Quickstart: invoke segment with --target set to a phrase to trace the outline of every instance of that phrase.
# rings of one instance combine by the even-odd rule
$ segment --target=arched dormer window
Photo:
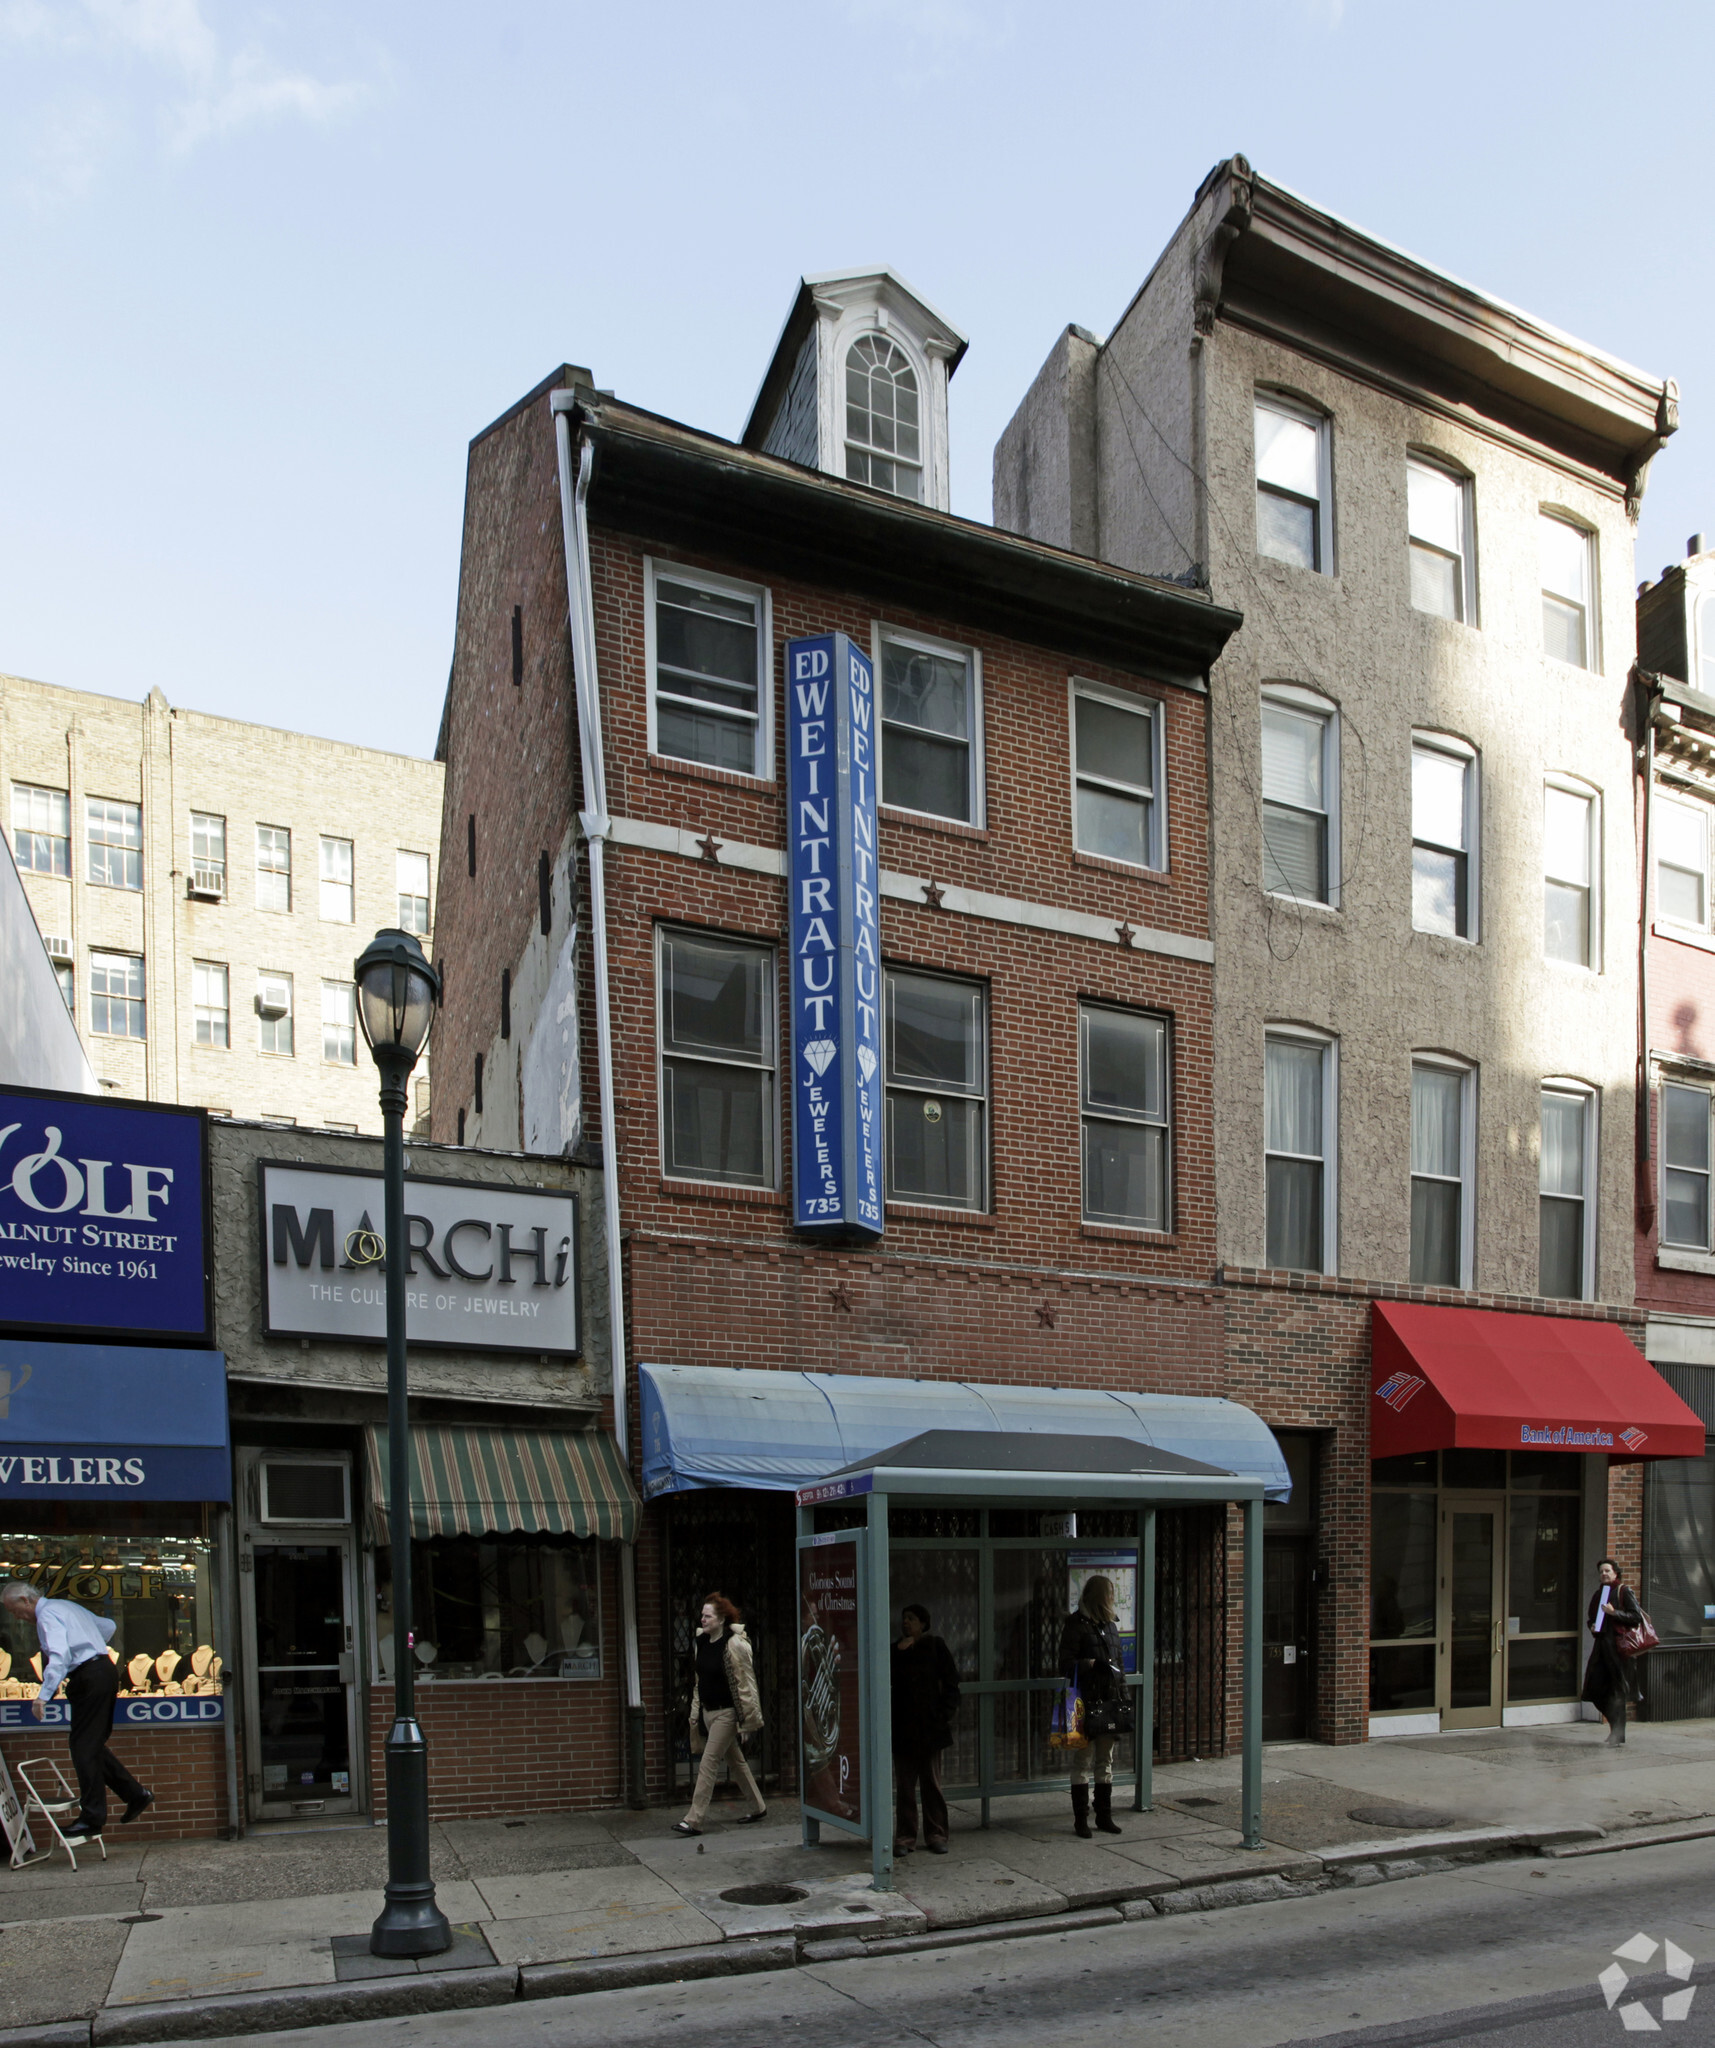
[[[923,497],[919,381],[903,351],[883,334],[869,333],[857,339],[846,358],[846,470],[849,478],[915,501]]]

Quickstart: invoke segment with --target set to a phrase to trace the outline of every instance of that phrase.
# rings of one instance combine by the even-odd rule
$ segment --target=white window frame
[[[655,990],[654,1057],[656,1080],[654,1107],[658,1131],[658,1159],[661,1178],[677,1185],[775,1191],[783,1187],[783,1096],[791,1085],[790,1051],[782,1058],[785,1028],[779,985],[779,943],[721,930],[666,921],[655,924],[653,945]],[[666,993],[665,948],[676,937],[703,944],[724,944],[765,954],[768,964],[765,982],[769,997],[768,1041],[762,1061],[726,1060],[715,1054],[674,1053],[666,1045]],[[676,1058],[730,1066],[765,1074],[769,1100],[762,1126],[768,1153],[761,1180],[678,1170],[671,1158],[666,1073],[669,1063]]]
[[[903,816],[919,818],[956,829],[986,830],[986,791],[983,668],[981,650],[969,644],[944,639],[877,620],[872,621],[870,650],[875,682],[876,749],[878,768],[877,803]],[[965,660],[970,678],[969,790],[971,815],[968,821],[919,810],[890,799],[886,793],[886,739],[883,716],[883,642],[922,652]]]
[[[1332,415],[1309,401],[1265,385],[1253,389],[1252,438],[1253,494],[1286,495],[1276,486],[1264,484],[1260,477],[1256,436],[1256,410],[1270,410],[1315,428],[1317,435],[1318,496],[1316,530],[1318,560],[1313,568],[1302,572],[1328,576],[1336,574],[1334,549],[1332,431]],[[1263,559],[1280,560],[1262,553],[1260,531],[1256,535],[1257,553]],[[1301,566],[1281,561],[1281,568],[1297,568]]]
[[[837,336],[838,357],[833,402],[837,441],[840,451],[839,477],[897,498],[906,503],[930,504],[930,366],[897,328],[868,321]],[[899,351],[913,379],[917,396],[919,453],[915,461],[881,449],[872,442],[852,440],[848,432],[848,375],[851,355],[864,340],[872,340]],[[908,493],[853,476],[850,459],[854,451],[868,458],[891,463],[894,469],[914,472],[918,486],[915,493]]]
[[[1148,693],[1129,691],[1073,675],[1068,682],[1069,779],[1074,849],[1092,858],[1113,860],[1117,857],[1082,846],[1077,839],[1078,792],[1081,781],[1085,780],[1135,798],[1136,785],[1101,777],[1080,775],[1077,757],[1077,700],[1083,696],[1147,719],[1150,727],[1150,758],[1153,789],[1150,801],[1145,860],[1137,864],[1149,872],[1165,872],[1168,866],[1168,829],[1165,754],[1165,707],[1160,699]]]
[[[1460,1271],[1456,1285],[1467,1290],[1474,1286],[1476,1220],[1475,1179],[1478,1076],[1477,1066],[1456,1056],[1433,1051],[1413,1050],[1410,1068],[1431,1068],[1460,1077],[1460,1146],[1458,1183],[1460,1190]],[[1410,1163],[1408,1130],[1408,1183],[1420,1178],[1440,1180],[1441,1176],[1418,1175]]]
[[[296,1058],[296,1016],[294,975],[285,972],[269,970],[258,970],[255,1003],[258,1020],[258,1051],[264,1056],[274,1058]],[[263,1016],[263,1005],[267,992],[271,987],[284,989],[286,1001],[282,1015],[287,1025],[291,1043],[283,1052],[277,1045],[271,1047],[263,1043],[263,1031],[272,1024],[277,1032],[280,1019]]]
[[[318,913],[320,921],[355,924],[355,844],[352,839],[326,833],[318,835]],[[329,849],[345,849],[348,872],[346,879],[328,875]],[[349,909],[345,915],[329,914],[326,892],[330,889],[344,891]]]
[[[1259,845],[1264,891],[1279,900],[1334,910],[1341,909],[1341,714],[1339,705],[1320,693],[1301,685],[1272,680],[1261,687],[1257,729],[1259,742],[1258,809],[1259,843],[1262,838],[1261,764],[1263,747],[1262,714],[1271,702],[1285,709],[1316,715],[1323,721],[1323,781],[1327,830],[1327,895],[1321,899],[1302,897],[1289,890],[1267,888],[1267,845]]]
[[[1575,973],[1600,974],[1603,970],[1603,905],[1602,878],[1604,822],[1601,790],[1580,778],[1559,772],[1550,772],[1544,776],[1544,790],[1554,788],[1584,800],[1589,808],[1590,936],[1589,959],[1583,963],[1561,960],[1548,955],[1545,942],[1543,956],[1546,965]],[[1546,804],[1540,816],[1545,839],[1539,869],[1544,884],[1545,938],[1546,934],[1546,888],[1549,881],[1563,879],[1548,876],[1546,848]]]
[[[1550,1093],[1583,1097],[1585,1104],[1583,1178],[1583,1223],[1582,1268],[1583,1290],[1578,1299],[1589,1301],[1597,1299],[1597,1265],[1599,1190],[1597,1175],[1600,1157],[1599,1131],[1601,1091],[1588,1082],[1570,1077],[1544,1077],[1539,1084],[1539,1206],[1543,1195],[1540,1184],[1540,1097]],[[1539,1267],[1538,1286],[1540,1290],[1541,1276]]]
[[[264,914],[290,915],[293,908],[294,849],[292,828],[259,821],[255,827],[253,864],[257,893],[256,909]],[[264,867],[262,859],[263,848],[261,836],[263,832],[284,835],[285,867]],[[263,875],[273,878],[285,877],[285,906],[278,909],[261,901]]]
[[[230,968],[228,963],[193,959],[192,1009],[192,1043],[196,1050],[232,1050],[230,1001]],[[220,1040],[200,1038],[199,1027],[207,1019],[211,1029],[217,1016],[224,1036]],[[207,999],[209,985],[207,976],[219,974],[222,1000],[218,1005]]]
[[[54,959],[52,963],[57,985],[68,1012],[76,1020],[76,993],[75,970],[73,963],[67,960]]]
[[[224,892],[228,871],[227,848],[227,820],[225,815],[192,809],[189,814],[189,843],[192,870],[211,870],[219,874]],[[207,852],[210,826],[217,826],[220,849],[218,856]],[[203,838],[204,850],[199,856],[197,845],[199,829]]]
[[[775,780],[774,739],[774,661],[771,590],[768,586],[742,581],[665,558],[645,556],[644,639],[647,685],[647,749],[651,755],[679,763],[694,771],[700,769],[766,784]],[[656,587],[658,576],[707,585],[711,589],[757,604],[757,677],[758,689],[756,766],[753,773],[719,768],[677,756],[662,756],[658,741]]]
[[[1708,1083],[1676,1073],[1664,1072],[1657,1077],[1657,1127],[1659,1139],[1658,1249],[1708,1256],[1715,1248],[1715,1093]],[[1703,1242],[1695,1244],[1669,1238],[1666,1233],[1668,1160],[1667,1143],[1666,1092],[1671,1087],[1702,1096],[1710,1131],[1710,1168],[1700,1169],[1673,1167],[1675,1171],[1701,1171],[1707,1183],[1705,1202],[1706,1228]]]
[[[357,1018],[354,982],[323,978],[321,982],[321,1001],[322,1063],[345,1068],[355,1067],[357,1063],[357,1048],[360,1035]],[[331,1025],[333,1030],[349,1033],[351,1047],[349,1057],[331,1054],[328,1049],[328,1034],[331,1024],[327,1014],[329,992],[338,992],[346,998],[350,1008],[349,1024],[342,1018]]]
[[[1437,474],[1457,487],[1461,498],[1461,552],[1454,558],[1459,562],[1461,609],[1450,622],[1479,628],[1476,569],[1474,479],[1457,464],[1426,449],[1413,448],[1407,450],[1407,528],[1408,550],[1419,547],[1446,559],[1447,551],[1430,541],[1422,540],[1412,531],[1409,507],[1409,481],[1412,468]],[[1423,616],[1446,617],[1440,613],[1422,612]]]
[[[1420,750],[1441,753],[1465,764],[1464,817],[1466,876],[1466,932],[1463,936],[1434,933],[1430,936],[1451,937],[1456,944],[1477,944],[1481,937],[1481,757],[1474,747],[1454,735],[1415,728],[1411,736],[1412,757]],[[1419,843],[1442,850],[1438,842],[1418,839],[1414,799],[1410,835],[1414,849]]]
[[[1710,804],[1698,798],[1671,792],[1658,781],[1655,791],[1657,833],[1653,833],[1651,855],[1654,871],[1651,879],[1655,919],[1678,929],[1708,931],[1711,923],[1711,845],[1712,821]],[[1671,915],[1663,907],[1660,879],[1662,867],[1672,865],[1678,873],[1693,872],[1675,863],[1666,863],[1661,852],[1658,834],[1662,807],[1668,804],[1697,817],[1703,843],[1702,886],[1703,915],[1699,920],[1689,921]]]
[[[1080,1187],[1081,1221],[1105,1229],[1127,1230],[1145,1234],[1171,1234],[1176,1221],[1175,1198],[1174,1049],[1171,1016],[1166,1012],[1089,999],[1079,1003]],[[1160,1130],[1164,1133],[1162,1204],[1162,1223],[1156,1225],[1090,1212],[1087,1137],[1090,1126],[1118,1125]],[[1089,1022],[1096,1012],[1159,1026],[1162,1036],[1162,1115],[1158,1120],[1128,1109],[1092,1105],[1089,1093]]]
[[[1538,522],[1552,522],[1577,534],[1584,544],[1587,593],[1585,607],[1585,660],[1582,664],[1568,663],[1550,652],[1544,639],[1542,646],[1543,657],[1579,672],[1599,675],[1603,672],[1599,586],[1599,553],[1597,533],[1586,521],[1558,507],[1543,505],[1538,508]],[[1561,593],[1549,591],[1541,582],[1539,566],[1539,604],[1544,597],[1553,597],[1564,603],[1569,602]]]
[[[1339,1272],[1339,1037],[1312,1027],[1284,1022],[1270,1022],[1264,1028],[1265,1059],[1263,1065],[1263,1264],[1267,1258],[1267,1189],[1266,1160],[1271,1156],[1267,1147],[1266,1044],[1271,1040],[1319,1047],[1323,1056],[1322,1086],[1323,1244],[1323,1274],[1332,1276]]]
[[[401,930],[415,931],[420,937],[432,931],[433,911],[432,885],[433,879],[433,863],[430,854],[409,849],[395,849],[395,891]],[[424,865],[424,891],[420,899],[414,890],[409,892],[401,886],[400,863],[406,860],[422,861]],[[423,905],[423,924],[419,927],[406,924],[402,906],[407,897],[414,903],[420,900]]]
[[[879,1071],[883,1132],[883,1185],[886,1210],[927,1209],[977,1215],[992,1213],[993,1153],[992,989],[988,982],[971,976],[883,961],[882,1018],[883,1055]],[[942,1097],[978,1104],[980,1119],[977,1173],[980,1184],[976,1201],[963,1202],[929,1193],[892,1193],[893,1161],[889,1133],[894,1095],[926,1100]],[[895,1075],[893,1057],[894,988],[900,979],[940,983],[976,994],[977,1038],[975,1065],[979,1080],[975,1090]]]
[[[120,952],[104,948],[91,948],[89,956],[89,989],[91,1034],[134,1042],[146,1042],[148,1035],[148,980],[145,956]],[[123,963],[128,973],[133,962],[140,971],[142,993],[134,997],[127,993],[116,997],[108,990],[98,991],[95,987],[95,973],[98,963]],[[140,1032],[127,1031],[120,1033],[102,1030],[95,1023],[95,1003],[99,995],[109,1002],[118,1001],[125,1004],[128,1025],[132,1003],[140,1009],[143,1028]]]
[[[12,781],[12,844],[16,861],[21,872],[41,874],[67,881],[72,880],[72,825],[70,792],[52,786]],[[46,867],[36,865],[34,843],[39,840],[64,847],[64,868],[55,867],[51,859]],[[50,825],[56,812],[55,799],[64,819],[64,832],[40,829],[35,821],[37,810],[47,810]],[[29,862],[20,857],[20,843],[26,837],[32,842]],[[20,822],[20,811],[27,813],[27,822]],[[48,799],[47,805],[38,805],[36,799]]]
[[[84,801],[85,821],[85,881],[87,886],[141,892],[144,886],[143,865],[144,850],[142,805],[128,800],[86,796]],[[119,855],[123,864],[135,856],[138,878],[135,883],[125,880],[115,881],[106,876],[98,877],[92,872],[94,849],[98,847]],[[97,838],[94,828],[99,822],[104,834],[115,822],[107,813],[116,812],[134,815],[137,837],[135,846],[104,836]],[[98,808],[105,814],[98,821],[95,815]],[[123,819],[122,828],[130,819]]]

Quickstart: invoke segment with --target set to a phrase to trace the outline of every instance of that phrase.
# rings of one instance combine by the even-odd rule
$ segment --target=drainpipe
[[[579,446],[574,480],[570,414],[577,401],[573,391],[559,390],[550,397],[556,432],[564,546],[585,801],[580,823],[587,845],[595,999],[615,1441],[623,1461],[630,1467],[626,1330],[620,1231],[619,1166],[617,1145],[605,895],[605,849],[612,825],[607,809],[587,520],[587,494],[593,476],[594,450],[586,441]],[[641,1690],[634,1544],[624,1543],[619,1558],[625,1688],[625,1739],[622,1761],[628,1804],[645,1807],[646,1719]]]
[[[1639,1040],[1636,1079],[1636,1117],[1637,1225],[1646,1232],[1654,1228],[1656,1217],[1650,1094],[1650,940],[1654,901],[1653,854],[1654,770],[1655,745],[1654,712],[1663,692],[1662,678],[1634,668],[1633,674],[1642,733],[1637,755],[1644,783],[1642,825],[1639,951],[1638,960],[1639,1006]]]

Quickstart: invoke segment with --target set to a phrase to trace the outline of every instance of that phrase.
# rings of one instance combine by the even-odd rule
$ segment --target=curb
[[[733,1941],[698,1947],[624,1955],[583,1961],[523,1965],[518,1971],[518,1997],[527,2000],[793,1968],[800,1952],[794,1936]]]
[[[80,2037],[94,2048],[120,2048],[128,2044],[190,2039],[219,2039],[237,2035],[499,2005],[517,1997],[518,1972],[515,1967],[496,1967],[356,1981],[106,2009],[98,2012]]]
[[[1581,1842],[1548,1851],[1557,1859],[1562,1858],[1617,1853],[1622,1851],[1705,1839],[1715,1835],[1715,1819],[1643,1829],[1622,1835],[1608,1835],[1599,1840]]]

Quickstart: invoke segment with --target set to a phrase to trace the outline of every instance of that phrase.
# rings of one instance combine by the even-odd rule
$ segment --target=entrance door
[[[1504,1499],[1443,1494],[1441,1512],[1442,1671],[1441,1698],[1443,1727],[1499,1726],[1502,1722]]]
[[[246,1640],[253,1748],[248,1763],[253,1818],[287,1818],[355,1811],[353,1755],[357,1737],[353,1635],[353,1558],[349,1535],[316,1531],[312,1541],[256,1533],[251,1544]]]
[[[1302,1740],[1309,1733],[1309,1558],[1307,1537],[1265,1534],[1263,1548],[1263,1649],[1262,1732],[1264,1741]]]

